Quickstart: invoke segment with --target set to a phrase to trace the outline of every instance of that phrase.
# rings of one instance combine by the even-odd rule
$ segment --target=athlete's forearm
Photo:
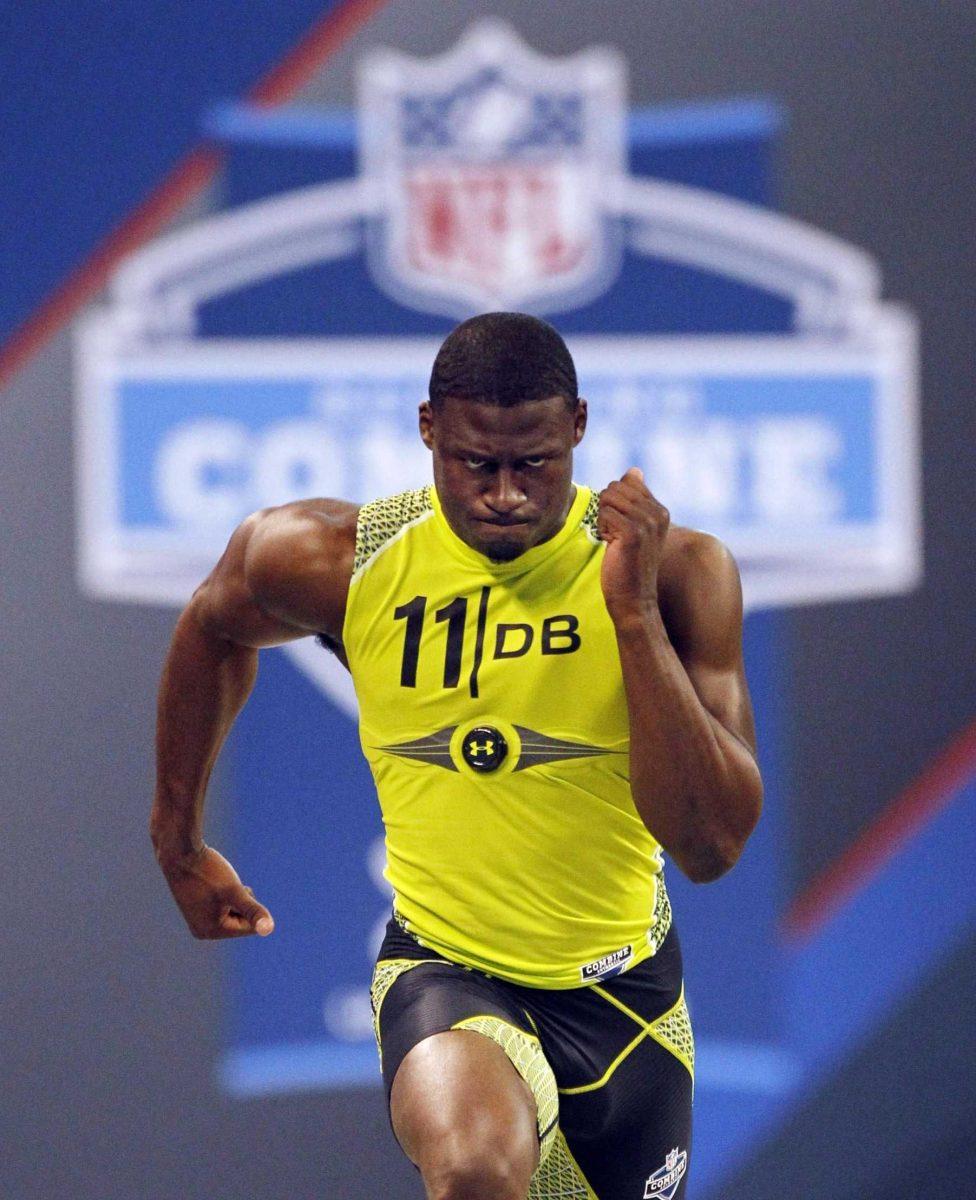
[[[205,629],[192,602],[178,622],[162,674],[157,712],[157,780],[149,830],[160,862],[176,860],[200,850],[203,844],[203,813],[207,785],[220,748],[252,688],[257,670],[257,650],[231,642]]]
[[[636,808],[646,826],[692,880],[704,882],[717,878],[734,864],[757,820],[763,791],[758,769],[751,751],[704,708],[667,634],[661,615],[655,606],[649,613],[615,623],[630,723],[631,789]]]

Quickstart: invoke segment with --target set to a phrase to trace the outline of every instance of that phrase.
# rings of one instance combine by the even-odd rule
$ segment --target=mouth
[[[482,552],[496,562],[509,562],[520,556],[531,540],[530,523],[526,521],[514,521],[506,519],[479,519],[478,524],[483,531],[480,538]]]

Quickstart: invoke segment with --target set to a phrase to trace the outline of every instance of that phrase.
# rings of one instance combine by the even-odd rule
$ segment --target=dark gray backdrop
[[[0,1195],[11,1200],[195,1200],[411,1197],[421,1192],[391,1141],[378,1090],[232,1103],[213,1088],[221,946],[196,943],[185,932],[154,866],[147,836],[154,686],[174,615],[170,611],[88,601],[74,585],[70,345],[62,334],[0,396],[0,547],[2,779],[0,970]],[[974,213],[970,120],[976,98],[972,68],[976,10],[960,3],[583,2],[536,4],[394,0],[332,63],[303,100],[350,105],[353,63],[366,46],[380,42],[421,54],[446,49],[476,15],[505,15],[535,48],[563,54],[601,40],[626,49],[631,60],[631,101],[649,103],[765,92],[790,110],[781,185],[785,209],[869,250],[882,264],[886,295],[911,305],[922,321],[926,584],[912,597],[818,606],[790,616],[795,720],[792,885],[806,883],[973,715],[976,684],[972,582],[973,315],[971,301]],[[971,1177],[973,1037],[964,1018],[976,981],[976,948],[970,943],[742,1175],[728,1196],[809,1196],[825,1170],[838,1200],[872,1200],[921,1161],[934,1182]],[[890,1182],[872,1166],[876,1194],[851,1171],[850,1159],[871,1136],[890,1146]],[[220,845],[221,795],[217,781],[207,833]]]

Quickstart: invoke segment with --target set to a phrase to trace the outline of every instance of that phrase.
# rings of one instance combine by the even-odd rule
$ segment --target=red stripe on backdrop
[[[793,945],[809,940],[846,904],[870,883],[891,860],[933,819],[947,806],[962,785],[976,774],[976,725],[975,721],[943,750],[912,784],[816,879],[793,901],[781,921],[781,932],[785,940]]]
[[[385,6],[388,0],[344,0],[338,7],[329,11],[309,32],[298,45],[267,73],[248,93],[247,99],[253,103],[264,106],[278,104],[287,99],[363,25]]]
[[[187,154],[117,228],[100,242],[86,260],[75,269],[12,334],[0,350],[0,387],[4,386],[78,311],[103,288],[116,264],[148,240],[212,181],[223,159],[216,150],[201,145]],[[247,94],[248,101],[269,107],[287,100],[363,25],[389,0],[343,0],[327,12],[282,60],[270,69]]]

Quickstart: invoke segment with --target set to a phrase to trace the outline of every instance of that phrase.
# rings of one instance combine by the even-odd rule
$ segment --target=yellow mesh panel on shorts
[[[379,1018],[381,1006],[390,988],[401,975],[424,962],[443,961],[438,959],[417,960],[413,959],[378,960],[374,969],[370,989],[370,998],[373,1017],[374,1034],[382,1063],[382,1049],[379,1028]]]
[[[531,1090],[536,1100],[538,1126],[540,1134],[540,1163],[532,1178],[527,1200],[598,1200],[574,1160],[558,1124],[558,1091],[554,1075],[537,1038],[494,1016],[485,1015],[466,1019],[452,1028],[476,1031],[488,1037],[501,1047]]]
[[[583,1176],[571,1154],[561,1130],[557,1129],[548,1156],[540,1164],[532,1178],[527,1200],[561,1200],[565,1198],[572,1200],[597,1200],[596,1196]]]
[[[694,1039],[683,987],[678,1000],[674,1006],[650,1025],[650,1033],[657,1041],[670,1051],[683,1063],[694,1079],[694,1062],[695,1056]]]
[[[537,1038],[495,1016],[482,1015],[464,1019],[451,1028],[477,1032],[489,1038],[500,1046],[529,1087],[536,1101],[538,1126],[540,1138],[540,1164],[545,1162],[554,1143],[558,1113],[558,1092],[555,1077]]]
[[[397,534],[406,524],[432,510],[429,486],[367,503],[360,508],[357,520],[356,543],[354,562],[354,573],[359,570],[378,549]]]

